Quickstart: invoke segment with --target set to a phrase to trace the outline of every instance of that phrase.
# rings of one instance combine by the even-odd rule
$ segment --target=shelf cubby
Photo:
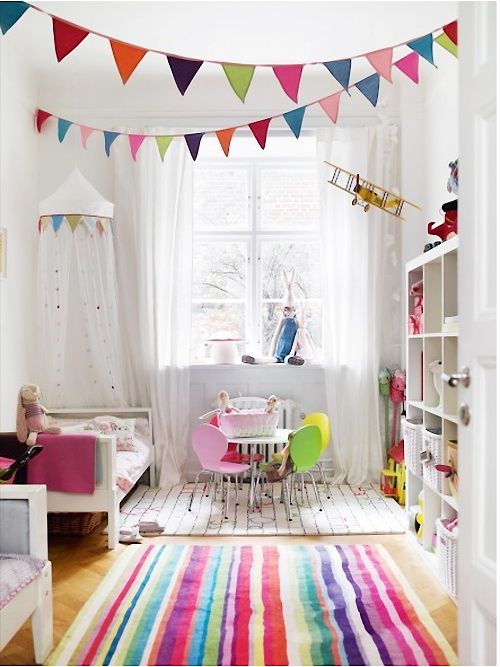
[[[443,316],[441,295],[442,291],[442,268],[441,257],[424,265],[424,269],[423,274],[424,278],[424,333],[440,333],[442,329]]]
[[[440,337],[425,338],[424,345],[424,366],[423,370],[424,382],[424,406],[431,408],[442,408],[442,401],[435,385],[434,375],[431,370],[430,365],[440,361],[442,362],[442,341]],[[442,381],[439,374],[438,379],[438,387],[441,387],[441,396],[442,394]],[[441,373],[442,371],[442,363],[441,365]]]

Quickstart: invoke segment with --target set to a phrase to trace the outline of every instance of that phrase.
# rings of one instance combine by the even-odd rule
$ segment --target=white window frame
[[[246,330],[245,337],[248,344],[267,355],[270,351],[262,348],[262,304],[266,302],[280,302],[281,296],[274,299],[263,299],[261,250],[263,241],[284,242],[288,241],[320,244],[320,231],[319,224],[307,231],[292,228],[281,231],[263,228],[261,222],[261,172],[267,169],[282,168],[299,170],[306,168],[316,169],[316,162],[314,158],[294,158],[292,163],[281,157],[261,159],[257,157],[247,158],[232,158],[229,165],[226,158],[209,158],[199,159],[195,166],[206,168],[231,169],[238,167],[246,167],[249,181],[247,209],[248,213],[249,227],[244,230],[202,229],[193,229],[194,242],[235,242],[242,241],[247,243],[247,274],[246,297]],[[233,299],[192,299],[192,304],[207,303],[229,303],[242,301]],[[308,298],[308,303],[322,303],[323,298]]]

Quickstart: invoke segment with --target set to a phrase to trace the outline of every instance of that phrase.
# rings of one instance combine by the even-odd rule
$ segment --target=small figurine
[[[444,215],[444,221],[440,224],[433,222],[429,222],[427,229],[429,235],[438,235],[442,242],[450,239],[458,233],[458,198],[449,202],[445,202],[442,206],[442,212]],[[447,191],[458,195],[458,159],[449,163],[450,173],[447,184]]]
[[[203,415],[199,417],[200,420],[209,418],[213,416],[221,413],[225,413],[240,412],[240,410],[235,407],[230,403],[230,399],[228,393],[224,390],[220,390],[217,395],[217,408],[208,412]]]
[[[265,410],[266,413],[271,413],[275,411],[279,402],[278,398],[274,395],[270,395],[268,399],[267,400]]]

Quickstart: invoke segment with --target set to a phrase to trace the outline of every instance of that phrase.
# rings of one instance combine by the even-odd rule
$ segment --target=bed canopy
[[[103,197],[94,187],[81,173],[76,167],[65,181],[48,197],[39,203],[39,216],[45,216],[75,214],[97,217],[113,218],[114,204]]]

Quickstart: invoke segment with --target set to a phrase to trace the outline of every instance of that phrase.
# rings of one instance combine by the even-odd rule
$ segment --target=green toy
[[[384,412],[385,434],[385,440],[384,438],[386,453],[389,449],[389,404],[390,384],[391,374],[388,368],[382,368],[379,372],[378,377],[379,391],[384,400]]]

